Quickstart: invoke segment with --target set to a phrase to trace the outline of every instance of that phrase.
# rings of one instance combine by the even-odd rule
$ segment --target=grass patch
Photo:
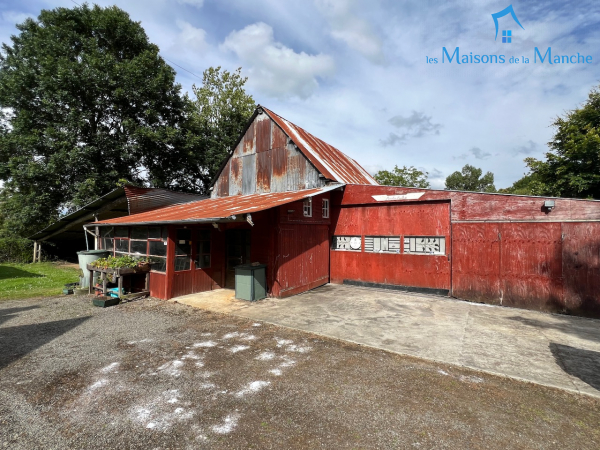
[[[0,300],[17,299],[60,295],[65,284],[79,281],[79,269],[54,263],[46,262],[47,263],[25,264],[0,264]]]

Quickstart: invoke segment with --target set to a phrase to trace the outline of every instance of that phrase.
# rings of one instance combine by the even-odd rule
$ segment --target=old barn
[[[88,224],[98,229],[97,246],[118,254],[147,255],[157,258],[150,277],[150,294],[163,299],[235,285],[234,268],[241,264],[257,262],[266,265],[266,286],[269,296],[285,298],[330,282],[424,291],[475,301],[541,310],[600,316],[600,202],[592,201],[380,186],[355,160],[264,107],[258,107],[243,135],[213,182],[211,198]]]

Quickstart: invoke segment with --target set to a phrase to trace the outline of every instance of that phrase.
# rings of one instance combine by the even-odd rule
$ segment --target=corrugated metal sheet
[[[254,123],[251,123],[243,137],[242,142],[237,146],[233,156],[236,157],[240,157],[246,154],[250,154],[255,152],[255,128]]]
[[[59,240],[79,238],[84,236],[81,224],[92,220],[96,215],[101,221],[160,208],[168,205],[181,204],[208,198],[205,196],[176,192],[164,189],[150,188],[143,188],[131,186],[124,186],[114,190],[74,212],[63,217],[54,223],[29,238],[40,241],[46,239]]]
[[[228,160],[227,163],[222,171],[220,176],[217,180],[214,186],[214,191],[213,196],[222,197],[229,195],[229,184],[230,168],[231,160]]]
[[[242,195],[248,195],[256,193],[257,184],[256,167],[256,153],[244,156],[242,165],[243,169],[242,178]]]
[[[57,221],[28,238],[38,241],[50,238],[55,239],[73,239],[73,234],[67,234],[72,231],[76,232],[78,236],[83,236],[83,231],[81,227],[81,223],[93,219],[94,215],[97,211],[109,206],[112,203],[114,207],[102,214],[101,219],[109,219],[115,217],[123,216],[128,214],[127,202],[124,188],[118,188],[79,209],[61,218]],[[118,211],[111,214],[116,208]]]
[[[329,179],[348,184],[352,183],[359,184],[378,185],[371,175],[365,170],[354,160],[343,153],[339,150],[271,111],[263,107],[262,108],[285,133],[290,137],[300,150],[320,172]]]
[[[272,167],[271,169],[272,151],[264,152],[257,153],[257,184],[256,188],[258,193],[266,193],[271,191],[271,179]]]
[[[243,165],[243,159],[240,157],[235,157],[230,160],[231,166],[229,182],[229,195],[231,196],[242,195],[242,187]]]
[[[264,117],[259,116],[255,122],[256,132],[256,152],[260,153],[269,151],[271,147],[270,143],[271,133],[271,129],[272,121],[267,118],[269,117]]]
[[[292,192],[257,194],[243,196],[212,198],[186,204],[168,207],[152,211],[106,221],[96,222],[93,225],[156,223],[169,223],[209,221],[229,218],[230,216],[261,211],[306,198],[315,196],[342,187],[344,184],[334,184],[326,187]]]
[[[169,205],[182,204],[207,198],[207,196],[177,192],[164,189],[154,188],[143,188],[131,186],[124,186],[124,190],[128,202],[130,214],[136,214],[156,209]]]

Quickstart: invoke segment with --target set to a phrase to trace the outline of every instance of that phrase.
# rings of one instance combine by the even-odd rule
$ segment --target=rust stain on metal
[[[229,179],[231,160],[229,160],[225,166],[221,174],[216,183],[214,191],[215,191],[215,195],[220,196],[229,196]]]
[[[379,185],[368,172],[361,167],[357,162],[334,147],[309,133],[303,129],[265,108],[264,110],[276,123],[292,140],[309,160],[323,175],[329,179],[348,184],[353,183],[358,184]]]
[[[278,148],[282,148],[286,146],[287,142],[287,137],[284,133],[279,126],[271,126],[271,149]]]
[[[241,142],[240,143],[242,147],[242,154],[250,154],[255,152],[255,122],[252,122],[246,132]]]
[[[292,192],[283,192],[214,198],[163,208],[149,212],[103,221],[95,222],[94,225],[109,224],[165,223],[173,222],[196,221],[225,219],[235,215],[261,211],[310,197],[342,187],[342,183],[321,188],[304,190]]]
[[[229,185],[229,195],[240,195],[242,192],[242,181],[243,183],[242,174],[242,158],[235,158],[235,157],[230,160],[231,165]]]
[[[270,151],[263,152],[257,153],[257,193],[263,193],[270,192],[271,178],[271,162],[272,152]]]
[[[271,139],[271,126],[272,122],[268,116],[264,115],[264,119],[255,121],[256,135],[256,152],[258,153],[267,152],[271,147],[270,143]]]

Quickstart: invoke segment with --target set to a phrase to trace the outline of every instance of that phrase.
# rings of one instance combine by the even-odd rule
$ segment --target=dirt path
[[[600,400],[554,389],[388,353],[259,322],[150,299],[106,309],[93,308],[87,298],[68,297],[31,301],[7,301],[0,304],[0,447],[21,449],[42,448],[142,449],[255,448],[315,448],[558,449],[595,449],[600,447]]]

